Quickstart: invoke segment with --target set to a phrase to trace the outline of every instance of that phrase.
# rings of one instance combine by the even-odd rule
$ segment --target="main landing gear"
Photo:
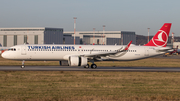
[[[94,69],[98,68],[97,67],[97,65],[95,64],[91,64],[91,68]],[[89,64],[88,63],[86,66],[83,67],[88,69],[89,68]]]
[[[22,69],[26,67],[24,65],[25,61],[24,59],[22,62],[22,66],[21,67]]]
[[[91,66],[92,69],[96,69],[97,67],[97,65],[93,63],[95,62],[92,60],[89,61],[92,63]],[[83,67],[88,69],[89,68],[89,64],[88,63],[86,66]]]
[[[85,66],[83,67],[88,69],[89,68],[89,64],[86,64],[88,65]]]
[[[97,67],[97,65],[96,64],[92,64],[91,67],[92,69],[96,69]]]

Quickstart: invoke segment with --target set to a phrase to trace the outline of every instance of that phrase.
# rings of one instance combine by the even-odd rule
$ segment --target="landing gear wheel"
[[[26,67],[24,66],[23,64],[21,67],[22,69]]]
[[[88,65],[85,66],[83,67],[88,69],[89,68],[89,64],[86,64]]]
[[[97,65],[96,64],[92,64],[91,67],[92,69],[96,69],[97,67]]]

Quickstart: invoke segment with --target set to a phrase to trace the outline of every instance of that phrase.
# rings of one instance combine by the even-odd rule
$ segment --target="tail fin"
[[[150,43],[148,43],[145,45],[143,46],[156,46],[159,47],[157,46],[166,47],[168,41],[169,33],[171,27],[171,23],[165,23],[161,28],[149,42]]]

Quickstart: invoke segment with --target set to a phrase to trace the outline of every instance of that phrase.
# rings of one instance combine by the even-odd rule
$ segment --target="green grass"
[[[71,101],[75,100],[80,101],[93,101],[116,100],[130,100],[128,101],[137,100],[151,100],[155,101],[162,100],[180,100],[180,79],[180,72],[120,72],[96,72],[90,71],[92,72],[68,71],[0,71],[0,100],[9,100],[20,101],[24,100],[33,101],[35,100],[40,101],[52,101],[50,100],[59,101],[64,101],[62,100]]]

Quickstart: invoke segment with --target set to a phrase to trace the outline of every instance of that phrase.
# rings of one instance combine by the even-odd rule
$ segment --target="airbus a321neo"
[[[65,60],[68,61],[68,65],[71,66],[84,66],[84,68],[89,68],[88,62],[92,62],[91,68],[97,68],[97,65],[93,63],[95,62],[93,61],[100,61],[104,60],[109,61],[113,61],[118,60],[116,61],[125,60],[133,60],[142,59],[146,58],[163,54],[173,49],[170,47],[166,47],[169,35],[169,32],[171,27],[171,23],[165,23],[155,35],[148,43],[143,46],[139,46],[131,45],[131,40],[128,45],[68,45],[56,44],[58,45],[53,44],[33,45],[27,44],[21,45],[17,45],[12,47],[7,51],[6,51],[1,54],[3,58],[8,59],[14,60],[18,60],[22,61],[22,65],[21,68],[24,68],[24,61],[60,61],[60,62]]]

